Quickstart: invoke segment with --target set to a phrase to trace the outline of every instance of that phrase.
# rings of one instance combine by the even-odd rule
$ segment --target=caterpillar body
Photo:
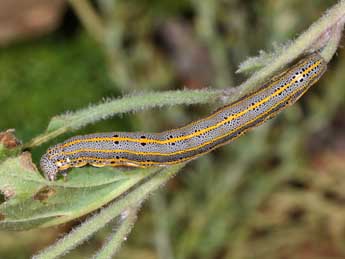
[[[96,167],[113,166],[141,167],[162,166],[179,163],[193,159],[211,151],[218,147],[230,142],[237,138],[252,128],[261,124],[274,116],[280,111],[296,102],[322,75],[327,67],[327,63],[319,54],[315,53],[302,59],[296,64],[266,83],[255,91],[226,106],[220,108],[207,117],[196,121],[182,127],[158,133],[126,132],[120,132],[100,133],[76,136],[69,139],[48,149],[41,159],[40,166],[46,177],[50,180],[55,180],[58,173],[65,174],[67,169],[74,167],[81,167],[87,165],[91,165]]]

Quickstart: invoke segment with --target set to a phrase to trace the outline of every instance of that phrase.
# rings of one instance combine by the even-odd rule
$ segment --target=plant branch
[[[98,42],[102,44],[104,44],[105,38],[105,31],[103,23],[101,17],[97,14],[92,6],[88,0],[68,0],[70,4],[73,8],[78,17],[83,25],[92,37]]]
[[[46,132],[36,137],[26,144],[24,148],[31,148],[39,145],[69,131],[75,130],[87,125],[109,117],[118,114],[146,109],[150,107],[161,107],[167,105],[187,104],[210,103],[222,97],[223,97],[222,91],[216,90],[185,90],[183,91],[171,91],[151,93],[140,95],[127,96],[117,100],[112,100],[71,113],[54,117],[50,122]]]
[[[93,258],[96,259],[111,259],[117,253],[121,246],[123,242],[127,240],[127,236],[130,232],[134,224],[137,219],[137,215],[140,205],[136,206],[137,207],[127,209],[126,211],[122,213],[120,217],[121,217],[119,225],[113,229],[114,233],[110,235],[110,236],[107,241],[103,246]]]
[[[238,87],[239,94],[242,95],[266,79],[271,76],[277,71],[294,60],[299,56],[306,52],[313,52],[325,46],[331,38],[335,36],[334,34],[330,33],[336,27],[343,27],[345,20],[345,0],[341,0],[328,10],[320,19],[315,22],[303,33],[287,47],[282,49],[280,53],[272,58],[270,62],[266,64],[266,66],[255,73],[247,80]]]

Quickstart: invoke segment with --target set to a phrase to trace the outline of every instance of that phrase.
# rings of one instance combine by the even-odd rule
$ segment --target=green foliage
[[[94,169],[83,169],[81,174],[80,169],[73,170],[66,181],[62,181],[50,182],[44,179],[37,170],[31,163],[29,157],[24,154],[16,158],[9,158],[1,164],[0,177],[1,182],[0,189],[5,194],[6,200],[0,207],[2,218],[0,225],[1,228],[6,229],[19,230],[37,227],[45,227],[63,223],[86,214],[99,208],[125,193],[136,185],[146,177],[153,174],[158,169],[144,170],[133,170],[129,172],[123,172],[107,168],[100,174],[99,170]],[[144,197],[141,193],[139,197]]]

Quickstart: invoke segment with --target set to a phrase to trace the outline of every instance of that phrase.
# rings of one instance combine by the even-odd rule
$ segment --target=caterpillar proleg
[[[61,143],[49,148],[42,157],[40,163],[41,168],[48,180],[55,180],[58,173],[65,173],[68,168],[90,165],[97,167],[111,166],[144,167],[169,165],[191,160],[232,141],[242,135],[250,129],[261,124],[274,116],[280,111],[296,102],[322,75],[326,71],[327,63],[319,54],[315,53],[302,59],[296,64],[264,84],[257,90],[217,110],[210,115],[182,127],[158,133],[126,132],[120,132],[100,133],[76,136],[68,139]]]

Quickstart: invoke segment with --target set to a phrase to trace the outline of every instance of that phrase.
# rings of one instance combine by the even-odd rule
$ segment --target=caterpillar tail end
[[[48,156],[49,155],[45,154],[41,157],[40,163],[40,167],[44,174],[45,178],[49,180],[50,181],[54,181],[56,178],[59,171],[58,168]]]

